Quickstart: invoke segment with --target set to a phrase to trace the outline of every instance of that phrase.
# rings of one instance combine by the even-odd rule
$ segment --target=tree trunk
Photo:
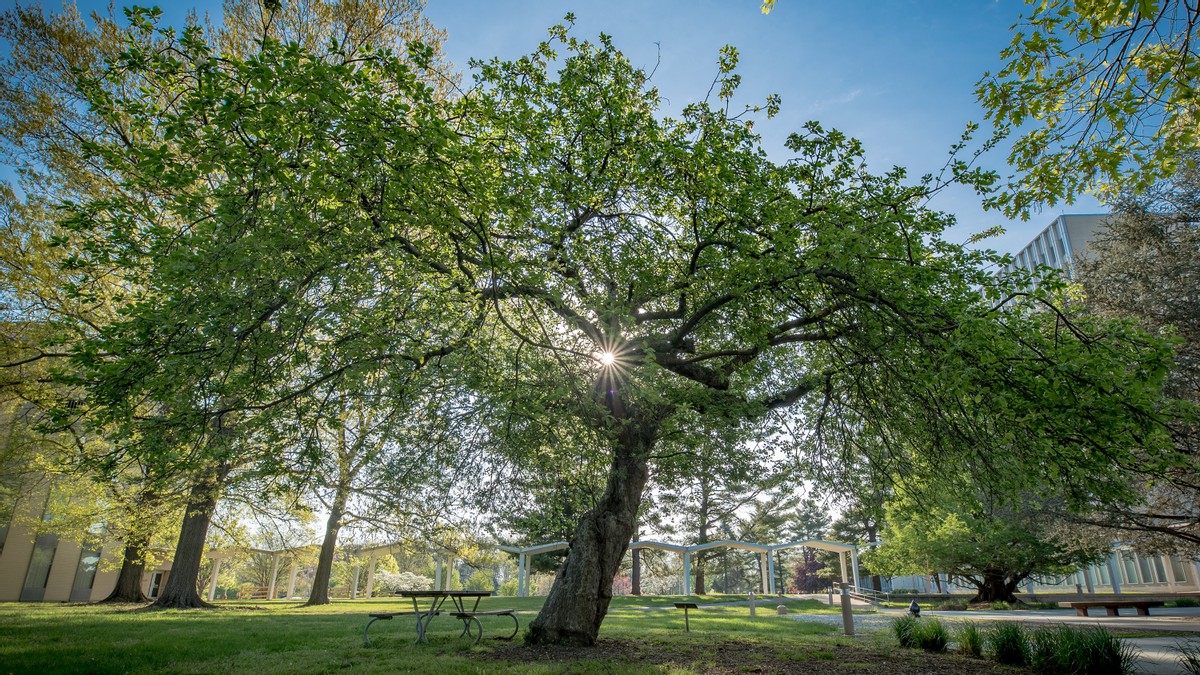
[[[566,644],[587,646],[594,644],[612,596],[612,582],[635,530],[641,496],[648,477],[648,457],[660,424],[658,420],[644,417],[636,411],[631,411],[619,432],[605,492],[595,508],[584,514],[573,536],[568,554],[559,570],[542,610],[530,625],[526,639],[529,644]]]
[[[868,546],[868,550],[875,548],[869,545],[877,542],[876,526],[868,526],[866,529]],[[871,579],[873,588],[877,592],[883,592],[883,587],[881,575],[872,575]]]
[[[1022,577],[1020,576],[1011,578],[1002,573],[985,573],[981,582],[972,579],[978,590],[977,594],[970,603],[999,602],[1019,603],[1014,592]]]
[[[305,606],[325,605],[330,603],[328,591],[337,539],[341,525],[341,521],[348,498],[349,490],[339,486],[332,504],[313,582],[310,596]]]
[[[145,603],[150,601],[141,590],[141,584],[145,568],[145,555],[147,544],[145,537],[138,536],[136,540],[132,539],[125,546],[121,568],[113,592],[100,602],[109,603]]]
[[[222,484],[228,473],[228,468],[222,468],[210,477],[198,481],[191,488],[180,534],[175,551],[170,574],[153,607],[158,608],[210,608],[210,604],[202,600],[197,590],[199,571],[203,558],[207,533]]]

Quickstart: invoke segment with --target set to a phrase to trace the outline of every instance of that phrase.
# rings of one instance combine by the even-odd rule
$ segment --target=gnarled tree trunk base
[[[636,520],[642,492],[648,479],[648,458],[658,427],[657,422],[631,414],[618,435],[615,457],[610,469],[605,493],[595,508],[585,514],[576,530],[567,556],[557,575],[545,604],[529,628],[526,638],[528,644],[561,644],[587,646],[594,644],[612,596],[612,583],[636,528]]]

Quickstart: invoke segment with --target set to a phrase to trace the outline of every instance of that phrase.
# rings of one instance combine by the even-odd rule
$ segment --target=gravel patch
[[[884,631],[889,630],[894,619],[892,616],[877,614],[854,614],[855,632],[874,631]],[[841,614],[788,614],[789,618],[798,621],[806,621],[835,626],[841,629],[843,625]]]

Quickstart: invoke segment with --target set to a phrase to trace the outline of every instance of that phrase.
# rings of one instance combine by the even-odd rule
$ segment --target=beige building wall
[[[51,565],[43,602],[67,602],[70,597],[79,562],[81,551],[80,545],[75,542],[65,541],[60,538]]]
[[[0,554],[0,601],[15,601],[19,600],[36,540],[31,531],[20,523],[40,518],[44,511],[48,490],[44,486],[19,500],[14,509],[13,521],[9,523],[9,529]]]

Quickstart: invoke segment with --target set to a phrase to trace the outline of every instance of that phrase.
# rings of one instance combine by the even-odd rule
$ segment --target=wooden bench
[[[688,612],[691,609],[698,609],[698,604],[690,602],[675,602],[674,604],[675,608],[684,610],[685,616],[685,632],[690,632],[690,626]]]
[[[514,630],[509,636],[496,638],[503,640],[512,640],[516,635],[519,629],[519,622],[515,614],[516,609],[497,609],[499,610],[477,611],[449,612],[450,615],[464,622],[464,632],[468,637],[472,637],[471,626],[472,622],[477,630],[472,644],[476,644],[481,640],[483,632],[482,625],[477,617],[484,616],[506,616],[512,619],[514,623]]]
[[[368,634],[369,629],[373,623],[379,620],[390,620],[397,616],[417,616],[417,625],[418,641],[421,635],[421,622],[429,614],[428,612],[420,613],[409,611],[402,611],[400,612],[382,612],[369,614],[370,619],[364,629],[364,646],[370,646]],[[442,612],[436,611],[431,614],[436,615]]]
[[[1105,607],[1107,616],[1119,616],[1118,608],[1127,607],[1134,607],[1138,616],[1149,616],[1149,607],[1162,607],[1165,603],[1161,601],[1125,601],[1101,601],[1071,602],[1067,604],[1076,610],[1077,616],[1088,616],[1088,608]]]

